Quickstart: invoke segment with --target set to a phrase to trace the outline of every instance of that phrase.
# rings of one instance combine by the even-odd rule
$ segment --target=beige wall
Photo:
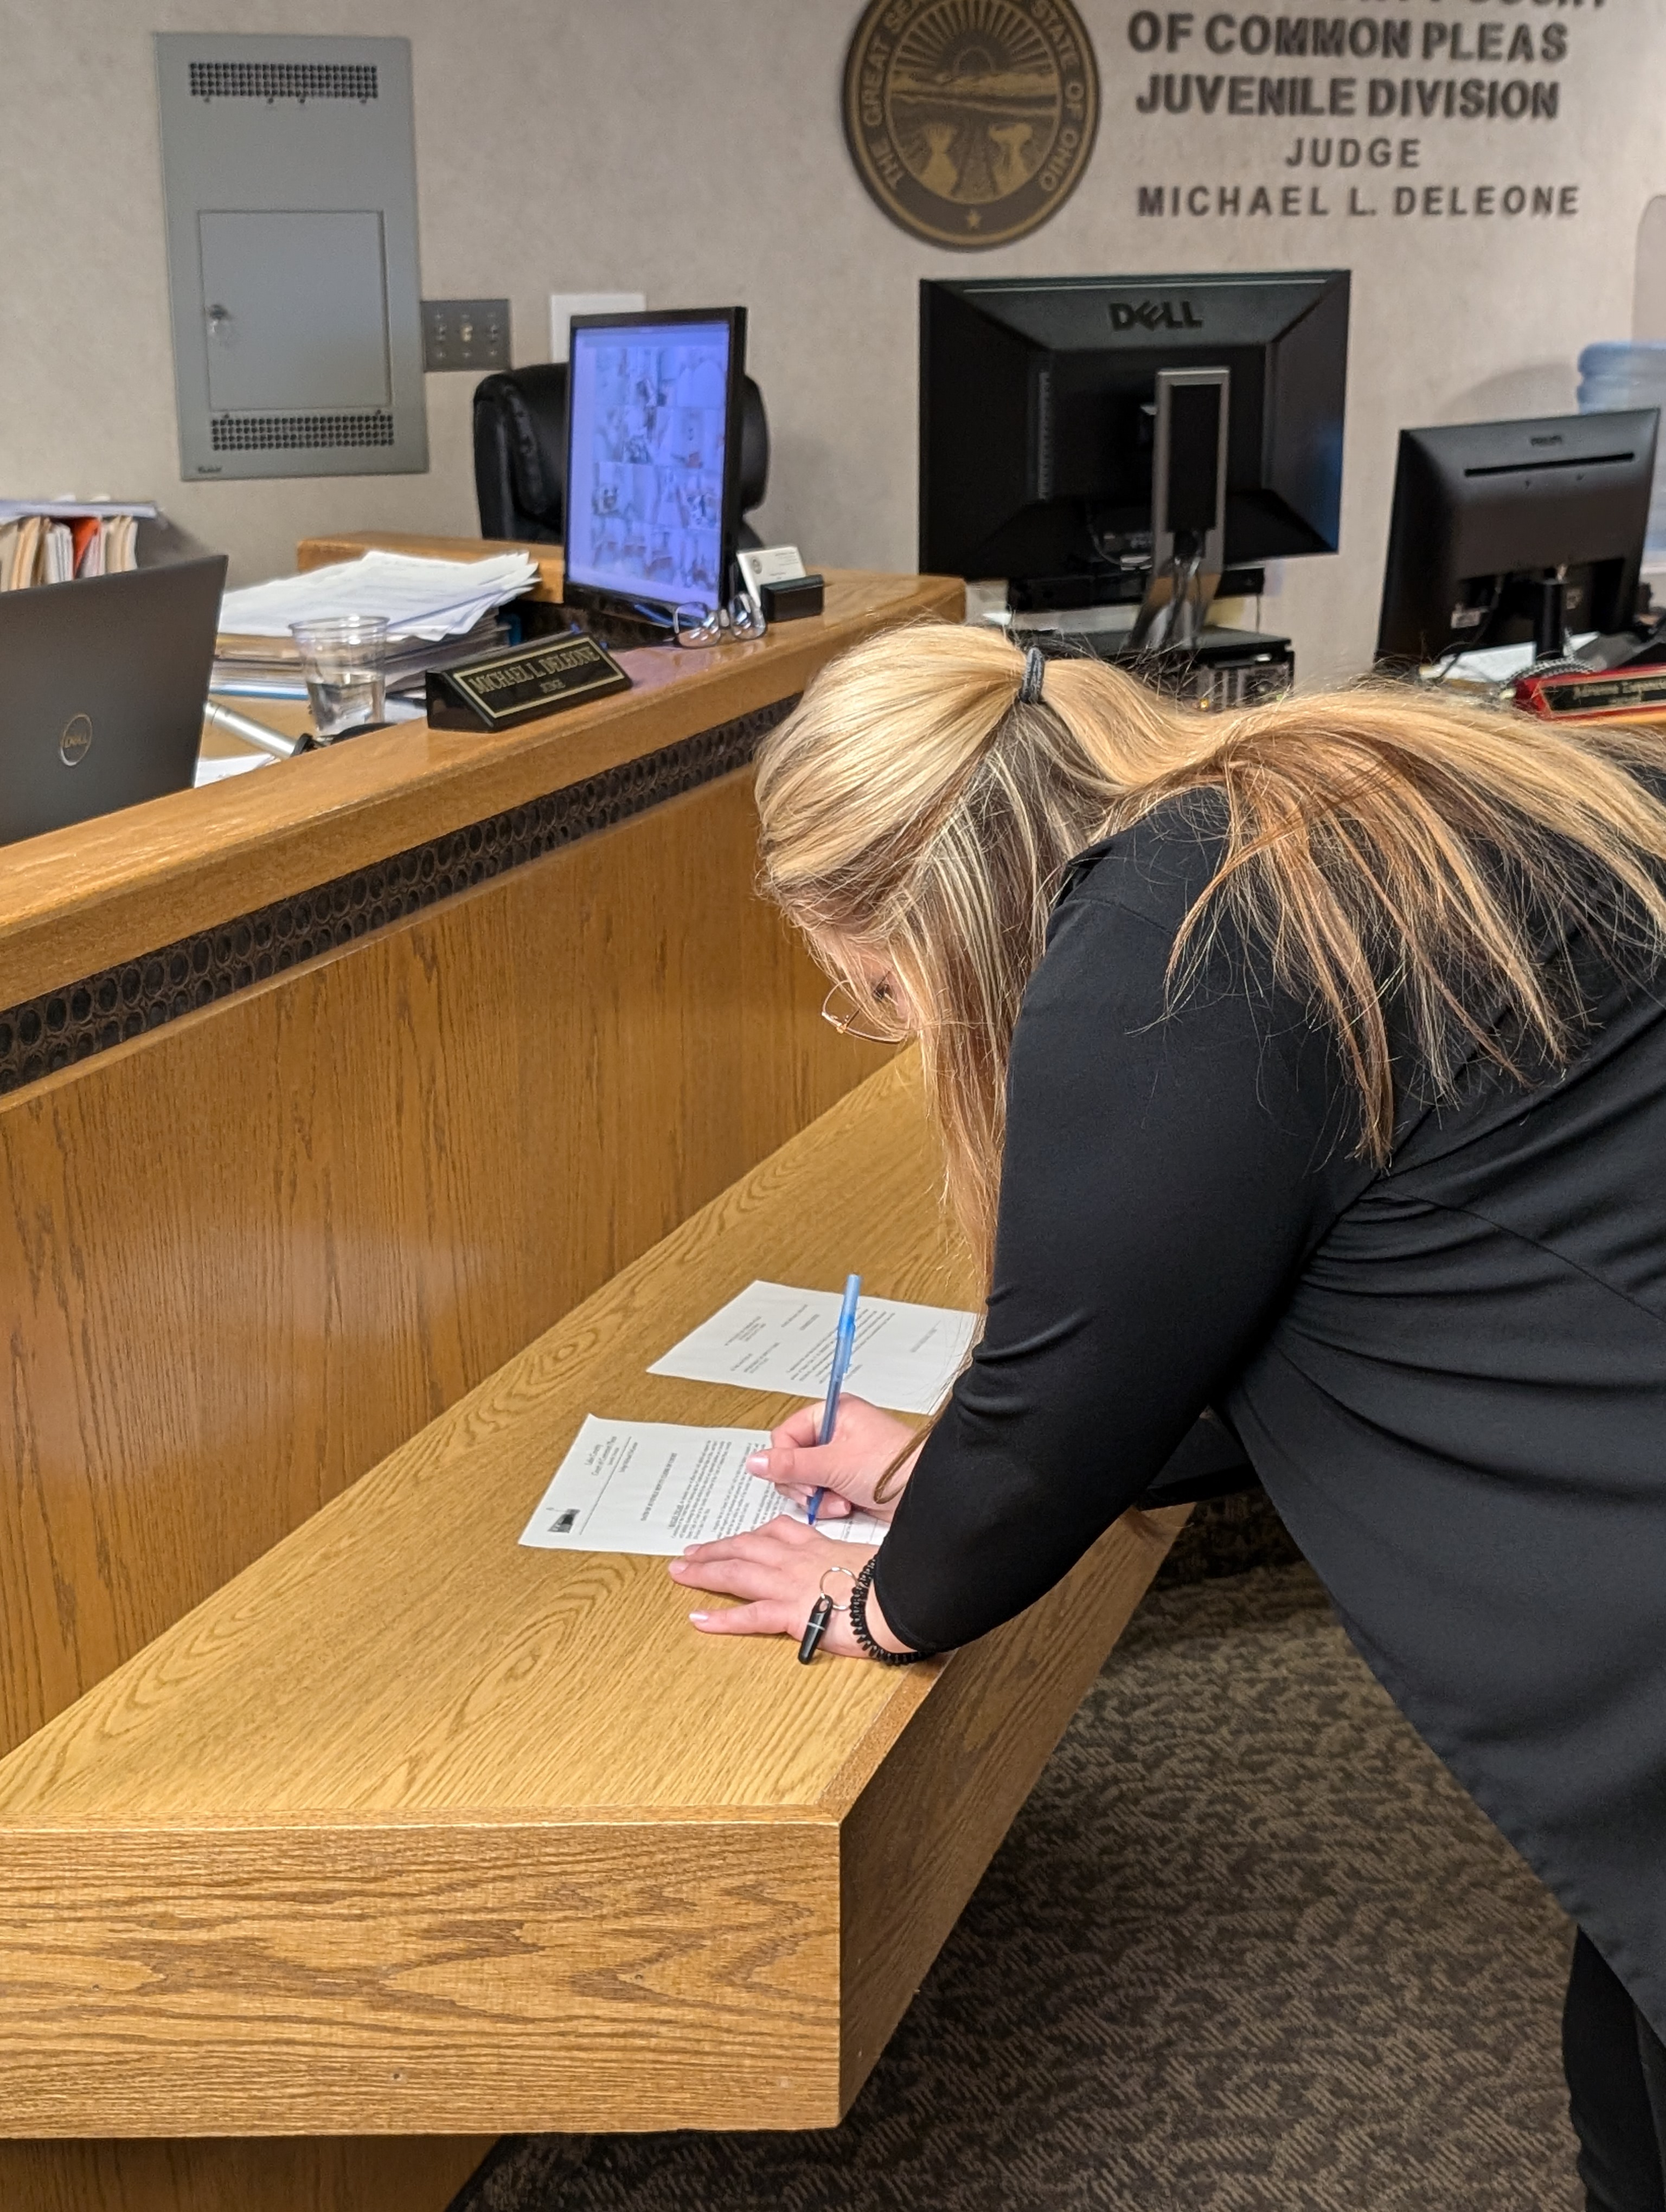
[[[550,289],[643,289],[655,306],[743,300],[751,311],[751,365],[768,394],[776,447],[765,533],[799,540],[812,562],[915,565],[915,282],[926,274],[1349,264],[1356,283],[1342,556],[1291,565],[1265,615],[1293,630],[1309,679],[1359,665],[1372,638],[1396,427],[1571,406],[1577,350],[1591,338],[1629,334],[1635,230],[1645,202],[1666,186],[1659,88],[1666,68],[1666,7],[1653,0],[1553,11],[1535,0],[1322,0],[1325,14],[1543,24],[1555,14],[1572,35],[1559,76],[1562,112],[1556,123],[1423,125],[1419,181],[1576,181],[1582,210],[1575,219],[1140,219],[1134,210],[1140,181],[1281,182],[1293,125],[1139,115],[1133,102],[1152,69],[1204,66],[1196,42],[1174,59],[1131,51],[1132,0],[1083,0],[1104,77],[1104,118],[1087,179],[1055,222],[1017,247],[967,257],[922,246],[891,225],[866,198],[844,151],[836,108],[840,66],[857,0],[362,0],[348,13],[313,0],[0,0],[0,494],[113,491],[155,496],[195,537],[230,552],[240,580],[286,567],[303,531],[367,525],[470,531],[475,523],[468,446],[468,375],[428,379],[433,465],[426,477],[184,485],[177,467],[150,32],[178,28],[404,34],[413,41],[424,292],[512,295],[518,361],[544,358]]]

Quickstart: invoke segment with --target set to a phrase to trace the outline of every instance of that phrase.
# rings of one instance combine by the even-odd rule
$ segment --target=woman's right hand
[[[889,1522],[917,1456],[917,1448],[891,1477],[883,1502],[875,1502],[873,1490],[888,1467],[919,1431],[860,1399],[846,1394],[839,1401],[833,1440],[824,1447],[817,1444],[823,1409],[814,1403],[802,1407],[772,1432],[769,1448],[748,1457],[748,1471],[774,1485],[785,1498],[803,1507],[814,1490],[824,1492],[818,1520],[844,1517],[859,1510]]]

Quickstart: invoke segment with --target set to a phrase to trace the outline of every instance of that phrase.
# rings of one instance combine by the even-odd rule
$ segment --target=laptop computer
[[[0,845],[33,836],[192,785],[228,562],[217,556],[106,576],[0,593]]]

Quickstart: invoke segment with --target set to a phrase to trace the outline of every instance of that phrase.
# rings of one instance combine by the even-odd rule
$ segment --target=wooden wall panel
[[[9,2212],[442,2212],[490,2149],[491,2137],[428,2136],[422,2137],[47,2142],[0,2142],[0,2203]]]
[[[842,1038],[817,1018],[824,984],[753,889],[755,817],[745,774],[708,785],[0,1102],[0,1301],[6,1368],[0,1416],[0,1745],[9,1748],[231,1576],[869,1072],[884,1053]]]

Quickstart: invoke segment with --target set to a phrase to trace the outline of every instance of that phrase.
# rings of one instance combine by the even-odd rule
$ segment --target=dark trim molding
[[[758,743],[798,702],[790,697],[509,810],[0,1011],[0,1095],[9,1091],[245,989],[344,944],[739,769],[750,762]]]

